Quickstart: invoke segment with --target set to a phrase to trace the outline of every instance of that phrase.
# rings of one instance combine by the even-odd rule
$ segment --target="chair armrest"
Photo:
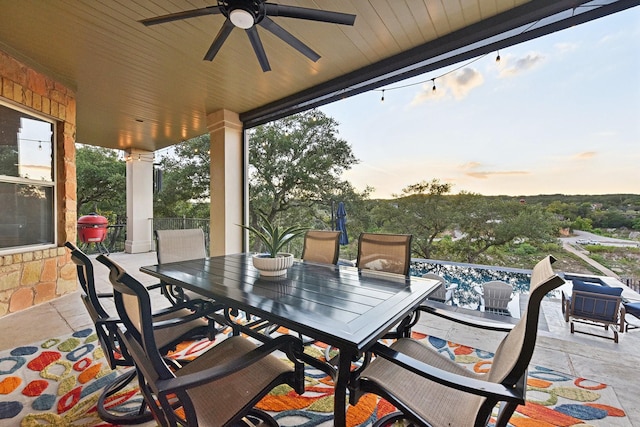
[[[222,304],[213,302],[213,301],[201,299],[188,300],[190,301],[181,302],[153,313],[154,318],[165,315],[169,315],[180,310],[185,309],[192,310],[195,317],[204,317],[210,314],[212,314],[224,308]]]
[[[117,324],[121,324],[123,323],[121,319],[117,317],[110,317],[106,318],[99,318],[95,320],[95,324],[98,325],[98,324],[105,325]]]
[[[524,386],[526,374],[519,380],[517,385],[513,387],[508,387],[498,383],[489,382],[452,373],[435,367],[415,359],[405,354],[399,352],[380,343],[376,343],[369,351],[379,357],[381,357],[411,372],[443,385],[472,394],[477,395],[494,398],[498,400],[518,403],[523,405],[525,388]]]
[[[146,288],[148,290],[152,290],[160,288],[164,286],[164,284],[162,283],[155,283],[157,284],[147,285]]]
[[[96,293],[96,296],[99,298],[113,298],[113,293]]]
[[[466,315],[448,310],[441,309],[434,306],[428,301],[424,301],[418,308],[418,310],[441,317],[453,322],[481,329],[502,332],[509,332],[516,325],[507,323],[487,320]]]
[[[166,394],[199,386],[235,373],[253,364],[277,350],[283,351],[294,364],[296,366],[296,370],[304,368],[304,364],[296,355],[301,355],[303,352],[303,346],[301,340],[291,335],[282,335],[266,343],[235,359],[220,365],[209,368],[183,376],[157,381],[156,385],[158,393]]]

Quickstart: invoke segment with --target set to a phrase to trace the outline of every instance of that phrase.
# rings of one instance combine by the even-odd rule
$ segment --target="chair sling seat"
[[[240,412],[256,396],[261,395],[262,391],[270,389],[274,379],[293,372],[293,368],[272,354],[240,371],[211,383],[186,390],[193,403],[200,425],[220,426]],[[175,375],[179,377],[193,373],[234,360],[256,348],[255,344],[246,339],[239,336],[234,336],[223,341],[179,370]],[[282,381],[275,381],[278,385]]]
[[[201,335],[203,338],[211,333],[210,321],[201,317],[187,322],[176,324],[170,327],[157,329],[153,332],[159,349],[167,351],[170,347],[174,347],[176,343],[186,339],[196,339]],[[184,308],[179,310],[154,316],[154,322],[178,319],[192,315],[194,311]],[[198,334],[198,329],[201,329],[202,333]]]
[[[404,403],[434,426],[453,426],[460,427],[473,425],[480,406],[484,400],[483,397],[452,389],[440,384],[424,380],[421,376],[380,357],[371,362],[360,378],[376,383],[384,390]],[[413,358],[430,365],[456,374],[478,379],[486,379],[486,374],[477,374],[422,344],[411,339],[401,338],[390,346],[393,349],[406,354],[410,354]],[[456,407],[456,411],[437,411],[438,406],[447,408]]]
[[[328,264],[337,264],[339,253],[339,238],[341,233],[338,231],[308,230],[305,235],[302,257],[303,261]]]
[[[207,255],[204,232],[199,228],[192,229],[155,230],[157,246],[157,256],[158,264],[162,264],[205,258]],[[181,300],[187,300],[201,298],[201,296],[191,291],[163,283],[162,286],[162,292],[173,305]]]

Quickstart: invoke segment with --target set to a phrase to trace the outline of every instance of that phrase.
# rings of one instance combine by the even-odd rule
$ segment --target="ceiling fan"
[[[284,41],[315,63],[321,56],[290,33],[273,21],[270,17],[284,17],[347,25],[354,25],[356,15],[337,12],[268,3],[264,0],[218,0],[217,5],[159,16],[138,21],[147,26],[159,24],[201,16],[222,14],[227,18],[203,59],[212,61],[233,29],[237,27],[245,30],[262,69],[264,73],[271,70],[270,65],[255,26],[259,25]]]

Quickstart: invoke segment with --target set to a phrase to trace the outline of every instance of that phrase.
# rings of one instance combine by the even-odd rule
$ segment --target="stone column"
[[[243,241],[243,231],[237,224],[243,224],[245,199],[245,184],[246,168],[244,156],[243,126],[237,113],[225,110],[220,110],[207,115],[207,126],[210,133],[211,183],[210,225],[210,255],[214,256],[242,252],[244,248]]]
[[[129,149],[124,151],[127,156],[126,171],[127,238],[125,244],[125,253],[134,253],[148,252],[154,250],[151,222],[153,215],[153,166],[154,156],[153,152],[135,149]]]

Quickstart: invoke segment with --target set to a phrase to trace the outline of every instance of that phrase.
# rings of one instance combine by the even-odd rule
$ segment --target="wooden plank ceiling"
[[[206,115],[220,109],[245,113],[365,68],[528,3],[528,0],[275,0],[274,3],[355,14],[355,26],[349,26],[278,17],[272,19],[321,55],[321,59],[314,63],[272,34],[257,27],[273,71],[263,73],[247,37],[241,29],[235,28],[212,62],[202,60],[225,19],[224,15],[210,15],[145,27],[138,20],[165,14],[216,5],[216,0],[19,0],[0,0],[0,49],[75,90],[77,94],[77,142],[122,149],[132,147],[149,150],[156,150],[206,132]]]

